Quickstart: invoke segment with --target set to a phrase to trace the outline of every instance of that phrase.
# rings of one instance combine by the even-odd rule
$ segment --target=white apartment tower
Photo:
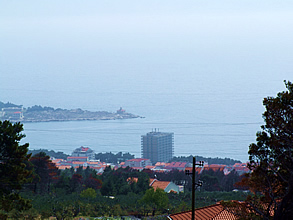
[[[157,132],[155,128],[155,131],[153,131],[141,136],[141,146],[142,158],[149,159],[150,159],[153,164],[157,162],[168,162],[173,157],[174,145],[174,133]]]

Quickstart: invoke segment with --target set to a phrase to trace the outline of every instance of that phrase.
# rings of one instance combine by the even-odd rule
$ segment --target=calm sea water
[[[189,69],[180,69],[184,64],[164,66],[156,64],[158,68],[142,68],[137,61],[131,70],[128,65],[123,68],[122,63],[116,63],[116,68],[105,66],[99,71],[83,66],[84,70],[80,72],[72,69],[70,65],[60,76],[56,70],[52,75],[47,69],[42,75],[36,76],[32,82],[27,78],[14,83],[20,87],[18,89],[8,88],[3,100],[23,105],[27,107],[37,104],[47,106],[71,109],[80,108],[93,111],[103,110],[115,112],[121,106],[129,112],[145,117],[136,119],[108,121],[81,121],[63,122],[25,123],[23,131],[26,135],[25,142],[30,142],[30,149],[51,149],[69,154],[76,148],[82,146],[90,147],[97,152],[130,152],[137,157],[141,157],[141,135],[151,131],[156,128],[163,132],[174,132],[174,152],[176,156],[198,155],[208,157],[227,157],[247,161],[249,144],[255,141],[255,134],[263,123],[262,116],[263,110],[262,101],[264,97],[277,95],[276,93],[285,89],[283,79],[290,79],[290,73],[276,75],[274,70],[259,72],[252,69],[248,70],[243,69],[236,71],[237,65],[230,69],[226,70],[222,68],[216,71],[211,68],[194,67],[188,62]],[[18,69],[19,73],[27,74],[29,70]],[[120,66],[124,70],[121,74]],[[11,83],[6,77],[6,82]]]
[[[147,119],[132,119],[134,120],[114,121],[90,121],[68,122],[29,123],[24,126],[26,136],[25,141],[30,143],[30,149],[51,149],[57,151],[61,151],[69,154],[76,148],[80,146],[84,146],[92,148],[96,152],[111,152],[116,153],[120,151],[134,153],[136,157],[140,157],[141,149],[141,145],[140,135],[150,132],[152,128],[160,128],[160,131],[170,132],[174,132],[175,152],[176,156],[200,155],[208,157],[228,157],[245,161],[247,160],[247,151],[249,143],[254,141],[254,131],[258,125],[257,123],[196,123],[192,122],[180,123],[168,120],[154,121]]]
[[[73,98],[65,99],[63,104],[57,104],[62,101],[53,93],[48,95],[57,98],[54,107],[78,107],[91,110],[105,110],[114,111],[122,106],[129,112],[146,117],[137,119],[106,121],[83,121],[61,122],[31,123],[25,123],[24,127],[26,136],[25,141],[30,143],[30,149],[36,149],[43,148],[70,153],[76,148],[82,146],[90,147],[97,152],[130,152],[137,157],[141,157],[141,136],[155,128],[163,132],[174,132],[174,152],[176,156],[199,155],[209,157],[227,157],[246,161],[248,157],[247,153],[249,144],[255,141],[255,134],[262,122],[261,113],[263,109],[261,104],[262,99],[256,91],[248,91],[242,94],[235,88],[228,88],[234,84],[227,83],[225,90],[219,91],[214,88],[202,88],[198,83],[193,85],[184,80],[185,85],[178,81],[162,80],[160,81],[175,89],[164,92],[157,92],[155,88],[148,92],[140,92],[141,88],[138,84],[133,84],[129,92],[110,91],[94,96],[89,93],[75,92]],[[120,90],[126,90],[125,85],[120,85]],[[191,90],[183,93],[184,88]],[[61,98],[65,96],[61,93]]]
[[[234,75],[232,70],[225,72],[215,72],[209,69],[191,67],[190,69],[181,70],[182,65],[172,66],[166,66],[156,65],[161,68],[141,69],[139,65],[134,68],[138,72],[134,74],[128,68],[124,68],[125,74],[120,73],[121,62],[117,67],[104,67],[102,72],[84,68],[85,75],[76,73],[71,76],[68,69],[61,75],[45,75],[36,77],[32,83],[27,79],[22,80],[29,86],[20,86],[21,90],[11,90],[5,95],[6,100],[29,107],[35,104],[71,109],[80,108],[95,111],[100,110],[115,111],[121,106],[129,112],[145,117],[136,119],[107,121],[81,121],[63,122],[25,123],[24,127],[26,136],[24,141],[29,142],[31,149],[51,149],[69,154],[76,148],[82,146],[90,147],[97,152],[129,152],[141,158],[141,135],[151,131],[156,128],[163,132],[174,132],[174,152],[176,156],[198,155],[208,157],[227,157],[247,161],[249,144],[255,141],[255,134],[263,123],[262,116],[263,108],[262,103],[263,97],[276,95],[276,93],[285,89],[282,79],[289,79],[290,74],[276,75],[272,71],[267,73],[255,73],[243,70],[239,71]],[[24,73],[27,71],[19,70]],[[17,95],[21,92],[21,96]]]

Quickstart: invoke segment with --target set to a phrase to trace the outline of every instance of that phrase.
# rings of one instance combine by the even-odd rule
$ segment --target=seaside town
[[[82,146],[74,149],[70,155],[66,155],[61,152],[53,152],[55,156],[49,155],[53,151],[43,150],[28,150],[29,144],[20,145],[19,141],[25,136],[21,133],[24,126],[20,123],[14,123],[8,120],[2,120],[0,124],[0,142],[1,146],[0,169],[2,177],[0,181],[0,192],[2,197],[0,219],[16,219],[20,217],[24,219],[90,219],[91,217],[103,219],[197,219],[248,219],[266,215],[254,211],[257,207],[267,211],[267,216],[277,216],[278,204],[284,201],[277,201],[284,194],[278,194],[279,187],[282,182],[275,174],[271,175],[271,171],[280,172],[287,172],[283,166],[283,160],[275,160],[280,162],[275,166],[271,160],[258,162],[251,157],[247,163],[243,163],[227,158],[216,158],[215,162],[210,158],[197,161],[195,156],[183,157],[175,157],[174,152],[174,132],[161,132],[157,128],[141,136],[141,158],[136,158],[129,153],[118,152],[114,161],[107,157],[114,157],[112,153],[96,153],[89,147]],[[256,158],[263,157],[263,151],[257,144],[251,144],[249,154]],[[285,82],[292,99],[293,84]],[[266,196],[267,189],[272,193],[277,193],[278,197],[271,198]],[[13,106],[12,116],[23,117]],[[277,182],[275,186],[267,182],[267,177]],[[121,107],[116,114],[121,115],[126,113]],[[261,147],[263,137],[259,134],[258,143]],[[48,110],[44,107],[35,107],[43,112]],[[292,186],[284,184],[284,191]],[[260,168],[263,162],[267,165],[265,169]],[[2,110],[2,116],[7,116],[6,112]],[[288,96],[285,92],[279,95]],[[279,154],[272,156],[279,158]],[[268,205],[269,200],[274,202]],[[263,171],[268,171],[264,176]],[[290,167],[288,171],[293,171]],[[266,188],[262,184],[267,184]],[[264,153],[273,151],[268,150]]]
[[[89,168],[95,170],[98,175],[102,175],[106,167],[110,167],[115,170],[121,168],[125,168],[129,167],[133,170],[141,171],[146,170],[150,170],[154,172],[167,173],[175,170],[186,173],[187,172],[192,172],[192,163],[186,162],[157,162],[154,164],[148,159],[142,158],[138,158],[130,159],[120,163],[115,164],[113,163],[108,163],[95,160],[95,154],[93,150],[88,147],[80,147],[75,149],[70,156],[67,157],[67,160],[55,158],[51,158],[52,161],[58,169],[62,170],[69,169],[74,169],[75,171],[80,168],[85,169]],[[251,171],[247,167],[247,163],[236,163],[233,165],[213,164],[209,164],[206,162],[204,162],[204,166],[196,168],[196,172],[200,175],[204,171],[223,172],[225,176],[234,171],[240,176]],[[163,190],[167,193],[177,193],[184,192],[184,185],[177,185],[171,181],[161,181],[155,178],[150,178],[149,186],[155,189],[159,188]],[[129,177],[128,181],[137,181],[137,178],[131,179]]]

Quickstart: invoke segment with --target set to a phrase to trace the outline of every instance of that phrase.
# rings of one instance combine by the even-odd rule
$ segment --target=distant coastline
[[[17,105],[12,103],[4,103],[0,101],[0,120],[9,120],[13,122],[49,122],[56,121],[60,122],[65,121],[73,121],[96,120],[115,120],[122,119],[143,118],[143,117],[126,112],[121,106],[116,112],[98,111],[90,111],[79,109],[81,108],[68,110],[59,108],[55,109],[51,107],[44,107],[37,105],[31,107],[25,108],[21,105]]]

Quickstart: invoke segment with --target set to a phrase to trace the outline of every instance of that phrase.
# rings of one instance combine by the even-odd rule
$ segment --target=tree
[[[276,97],[268,97],[264,99],[263,104],[266,108],[263,117],[266,125],[261,126],[261,130],[256,135],[256,144],[252,143],[249,147],[249,160],[248,167],[252,172],[243,179],[242,184],[249,186],[254,193],[254,196],[246,198],[249,205],[257,215],[264,219],[269,219],[272,214],[270,213],[274,213],[274,219],[290,219],[293,215],[293,83],[285,81],[285,85],[288,91],[279,92]]]
[[[149,189],[149,186],[150,182],[149,178],[147,174],[143,172],[139,172],[141,173],[138,173],[137,189],[138,189],[137,193],[144,192],[148,189]]]
[[[70,184],[71,192],[80,192],[82,189],[82,175],[78,174],[73,174],[71,178]]]
[[[34,172],[34,180],[33,178],[34,187],[33,191],[36,193],[40,193],[41,194],[50,192],[50,187],[54,181],[55,183],[57,179],[59,174],[58,169],[55,165],[50,159],[50,157],[43,152],[41,152],[31,157],[30,160],[29,160],[33,166]]]
[[[152,208],[153,213],[151,214],[154,216],[156,211],[165,209],[168,205],[169,201],[167,194],[163,189],[157,188],[155,191],[154,188],[151,188],[147,190],[142,199],[141,202],[148,206]]]
[[[91,198],[92,199],[96,198],[97,194],[95,190],[91,188],[88,188],[84,190],[80,193],[80,195],[83,199],[84,198],[88,199],[88,202]]]
[[[84,183],[87,188],[100,189],[102,186],[102,181],[100,179],[93,177],[93,176],[91,173],[90,175],[84,182]]]
[[[23,130],[23,125],[19,123],[12,124],[11,122],[7,121],[0,121],[0,187],[0,209],[8,212],[14,209],[21,210],[29,208],[30,206],[28,202],[19,196],[19,191],[22,187],[23,184],[29,180],[28,177],[30,175],[30,171],[26,170],[26,164],[31,155],[27,154],[29,145],[28,143],[21,145],[20,144],[21,139],[26,136],[20,132],[24,131]],[[1,216],[2,219],[6,217]]]

